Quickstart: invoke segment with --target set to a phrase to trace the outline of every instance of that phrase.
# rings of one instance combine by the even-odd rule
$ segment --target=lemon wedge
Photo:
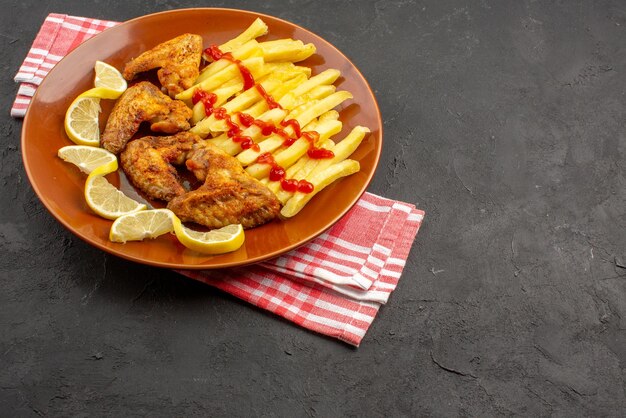
[[[145,210],[121,216],[114,221],[111,227],[109,237],[110,241],[115,242],[124,243],[128,241],[140,241],[146,239],[152,239],[164,234],[174,232],[174,224],[178,219],[171,210],[165,209],[153,209],[151,210]]]
[[[98,117],[101,110],[100,105],[100,99],[117,99],[127,89],[127,82],[116,68],[108,64],[101,61],[96,61],[94,69],[95,73],[94,88],[88,90],[79,95],[72,103],[67,110],[64,123],[66,132],[72,141],[79,145],[92,146],[99,146],[100,138],[99,121]]]
[[[235,224],[226,226],[222,228],[205,232],[195,231],[187,228],[179,221],[174,223],[174,227],[175,233],[179,241],[186,247],[204,254],[216,255],[234,251],[238,249],[243,245],[245,238],[244,230],[241,224]]]
[[[77,166],[80,170],[87,174],[89,174],[97,168],[101,166],[106,166],[102,170],[109,172],[117,171],[118,163],[116,156],[107,150],[98,147],[79,145],[72,145],[60,148],[57,153],[58,157]]]
[[[86,98],[107,99],[115,99],[119,98],[122,93],[112,89],[105,87],[95,87],[80,94],[77,98]]]
[[[102,61],[96,61],[94,68],[95,74],[94,86],[97,88],[105,88],[119,93],[118,96],[125,91],[127,87],[127,83],[120,72],[114,67]]]
[[[111,168],[106,166],[101,166],[91,172],[86,181],[84,192],[85,199],[89,207],[97,214],[107,219],[116,219],[124,215],[144,210],[148,207],[128,197],[108,182],[104,175],[108,174],[107,169]]]
[[[98,117],[101,110],[99,98],[82,97],[78,96],[69,107],[66,113],[64,126],[67,134],[73,142],[79,145],[92,146],[98,146],[100,142],[100,138],[99,121]]]

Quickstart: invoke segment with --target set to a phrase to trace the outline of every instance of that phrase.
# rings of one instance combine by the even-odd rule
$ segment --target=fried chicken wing
[[[148,82],[140,82],[128,88],[117,101],[107,121],[106,127],[101,138],[101,143],[103,147],[114,154],[118,154],[137,131],[141,123],[146,121],[150,122],[152,131],[172,134],[180,131],[184,131],[190,128],[189,120],[192,115],[192,110],[180,101],[172,99],[163,93],[155,86]]]
[[[130,141],[120,155],[120,161],[122,168],[133,185],[142,191],[151,198],[168,201],[177,196],[183,195],[186,191],[182,186],[176,168],[172,165],[183,165],[194,144],[200,140],[199,136],[186,132],[182,132],[172,136],[149,136]]]
[[[278,215],[280,208],[280,203],[274,194],[260,182],[245,172],[237,160],[216,147],[207,144],[195,149],[186,164],[199,180],[204,180],[204,184],[197,189],[172,199],[167,206],[183,221],[190,221],[212,228],[218,228],[231,224],[242,224],[244,228],[251,228],[268,222]]]
[[[124,78],[131,80],[139,73],[158,68],[157,76],[162,85],[172,97],[192,86],[198,76],[202,52],[202,37],[198,35],[185,34],[158,45],[152,49],[143,53],[126,64],[123,73]]]

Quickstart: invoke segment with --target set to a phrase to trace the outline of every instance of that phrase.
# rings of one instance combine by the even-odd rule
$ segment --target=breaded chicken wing
[[[202,37],[198,35],[185,34],[158,45],[152,49],[143,53],[126,64],[123,73],[124,78],[131,80],[139,73],[160,67],[157,73],[158,79],[171,97],[191,87],[198,76],[202,52]]]
[[[197,136],[187,132],[182,132],[172,136],[149,136],[130,141],[120,155],[120,162],[122,168],[133,185],[142,191],[151,198],[168,201],[177,196],[183,195],[186,191],[182,186],[176,168],[172,165],[183,165],[194,144],[201,139]]]
[[[167,206],[183,221],[189,221],[212,228],[219,228],[231,224],[242,224],[244,228],[251,228],[269,222],[278,215],[280,208],[280,203],[274,194],[264,185],[244,171],[237,159],[209,144],[204,145],[195,149],[186,164],[199,180],[204,180],[204,184],[197,189],[172,199]]]
[[[140,82],[128,88],[117,101],[108,119],[101,141],[102,147],[117,155],[138,130],[141,123],[146,121],[151,123],[151,131],[160,132],[171,134],[189,129],[190,125],[188,121],[192,115],[192,110],[180,101],[172,99],[163,93],[155,86],[148,82]]]

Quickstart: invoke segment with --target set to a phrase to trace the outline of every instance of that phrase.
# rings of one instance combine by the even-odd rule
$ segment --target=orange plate
[[[201,8],[168,11],[136,18],[107,30],[82,44],[57,64],[38,88],[25,117],[22,134],[22,149],[25,168],[34,190],[48,210],[67,228],[82,239],[107,252],[132,261],[160,267],[187,269],[209,269],[245,265],[272,258],[306,243],[332,226],[354,205],[365,190],[374,174],[382,149],[382,123],[375,97],[363,76],[347,58],[328,42],[301,27],[277,18],[246,11],[223,9]],[[186,249],[170,234],[151,240],[121,244],[113,243],[107,240],[111,222],[92,213],[84,201],[83,188],[86,177],[78,169],[56,157],[58,149],[71,143],[64,131],[64,114],[76,95],[92,87],[94,61],[102,60],[120,69],[132,58],[162,42],[187,32],[203,35],[205,46],[222,43],[238,35],[257,17],[261,17],[269,27],[268,40],[288,37],[314,43],[318,53],[301,64],[311,66],[314,75],[328,68],[340,69],[342,76],[336,84],[339,89],[351,91],[355,98],[338,109],[344,130],[334,138],[342,138],[356,125],[368,126],[372,131],[352,156],[361,163],[361,171],[337,182],[315,196],[297,216],[287,220],[277,220],[246,232],[245,244],[239,251],[217,256],[208,256]],[[111,182],[131,197],[143,200],[127,182],[122,171],[108,176]],[[111,109],[110,101],[103,100],[102,123]]]

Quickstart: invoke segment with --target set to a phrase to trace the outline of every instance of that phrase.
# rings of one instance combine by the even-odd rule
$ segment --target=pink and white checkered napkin
[[[358,346],[375,317],[381,305],[386,303],[391,293],[397,285],[413,242],[420,227],[424,214],[413,205],[365,193],[355,206],[333,227],[307,244],[277,258],[255,265],[231,269],[198,271],[178,270],[181,274],[219,288],[254,305],[272,312],[306,328]],[[15,79],[20,85],[11,113],[15,118],[24,116],[31,98],[43,78],[60,59],[82,42],[107,28],[115,26],[117,22],[54,14],[50,14],[46,19]]]
[[[81,43],[106,29],[119,24],[116,22],[57,14],[53,13],[47,16],[16,76],[13,79],[20,84],[17,95],[11,110],[11,117],[23,117],[37,87],[55,64]]]

